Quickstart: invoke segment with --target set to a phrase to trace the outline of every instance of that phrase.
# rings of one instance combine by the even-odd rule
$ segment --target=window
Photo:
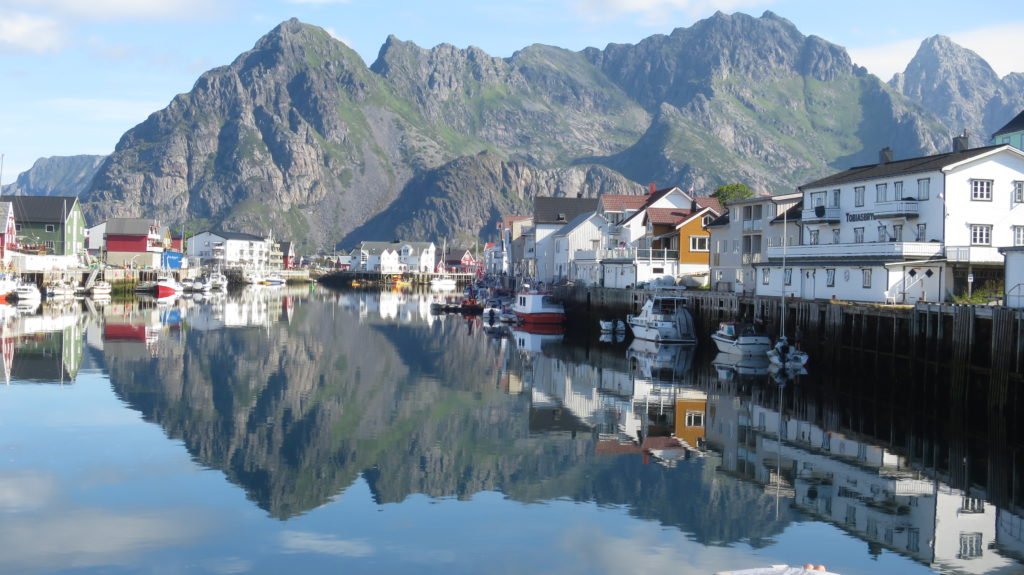
[[[690,252],[705,252],[709,251],[708,244],[708,236],[690,236]]]
[[[45,227],[45,232],[51,232],[49,233],[55,232],[55,225],[53,224],[46,224]]]
[[[733,243],[733,253],[735,254],[739,254],[740,240],[734,238]]]
[[[784,268],[784,283],[786,286],[790,286],[792,282],[792,268]]]
[[[819,230],[809,230],[809,245],[818,245],[819,241]]]
[[[992,180],[971,180],[971,201],[992,201]]]
[[[704,427],[704,413],[699,411],[686,411],[686,417],[685,421],[687,427]]]
[[[917,179],[918,189],[917,200],[925,200],[929,199],[930,187],[930,178]]]
[[[867,288],[871,288],[872,278],[872,269],[862,269],[862,287]]]
[[[854,229],[854,243],[864,243],[864,227],[858,227]]]
[[[1024,246],[1024,226],[1013,226],[1013,246]]]
[[[832,198],[831,207],[836,208],[840,207],[841,189],[834,189],[832,192]]]
[[[985,245],[983,246],[991,245],[991,237],[992,227],[991,225],[977,224],[973,224],[970,226],[971,230],[971,245]]]
[[[766,268],[762,268],[762,281],[763,285],[767,285],[769,284],[770,276],[770,272],[769,268],[765,267]]]
[[[1013,181],[1013,203],[1024,203],[1024,181]]]
[[[833,244],[839,244],[840,242],[840,229],[837,228],[832,230],[833,234]]]
[[[22,230],[22,224],[18,223],[16,223],[15,228],[17,232],[23,231]]]
[[[55,246],[53,240],[45,240],[44,245],[45,249],[49,250],[53,250]]]
[[[883,202],[887,201],[887,184],[883,183],[876,185],[876,202]]]
[[[814,207],[825,207],[826,196],[826,192],[815,192],[811,194],[811,205]]]
[[[878,242],[884,242],[888,241],[888,236],[886,227],[883,224],[878,227]]]
[[[982,556],[982,533],[960,533],[960,549],[957,555],[957,559],[972,559]]]
[[[652,273],[657,274],[663,274],[664,272],[664,268],[662,267],[653,267],[652,269]]]
[[[920,536],[918,528],[908,528],[908,536],[907,547],[908,551],[913,552],[919,552],[919,542]]]
[[[702,218],[702,225],[705,227],[709,225],[713,220],[714,219],[711,215],[707,215]]]
[[[917,241],[922,242],[927,241],[926,234],[926,224],[917,224]]]
[[[894,224],[893,226],[892,241],[897,242],[902,242],[902,230],[903,226],[900,224]]]
[[[835,269],[826,269],[826,281],[827,287],[835,287]]]
[[[864,201],[865,189],[862,185],[854,188],[855,198],[855,206],[860,207],[864,206]]]
[[[903,181],[898,181],[894,183],[894,188],[893,201],[899,201],[903,199]]]
[[[845,521],[846,525],[856,525],[856,512],[857,510],[854,504],[847,504],[846,508]]]

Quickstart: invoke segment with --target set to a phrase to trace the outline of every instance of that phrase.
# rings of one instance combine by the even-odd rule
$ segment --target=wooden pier
[[[762,322],[771,333],[778,333],[784,312],[787,335],[815,348],[818,356],[826,360],[841,347],[878,350],[899,357],[915,357],[929,359],[952,359],[956,362],[1011,375],[1019,379],[1024,371],[1024,310],[1001,307],[929,303],[898,305],[786,298],[784,311],[780,297],[739,295],[734,293],[694,290],[684,292],[698,325],[709,334],[719,321],[743,318]],[[565,300],[568,313],[585,313],[618,317],[636,313],[647,299],[655,294],[655,290],[634,290],[592,287],[562,287],[555,292]]]

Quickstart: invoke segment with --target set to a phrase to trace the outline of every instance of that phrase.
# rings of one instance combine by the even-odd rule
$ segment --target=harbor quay
[[[1024,310],[995,306],[919,302],[913,305],[896,305],[828,300],[811,300],[762,296],[687,289],[688,306],[703,333],[709,334],[720,321],[742,319],[760,322],[773,334],[778,334],[782,325],[787,326],[787,335],[814,349],[816,361],[828,361],[831,354],[840,352],[841,348],[869,349],[900,356],[930,359],[952,359],[965,365],[1005,372],[1011,377],[1019,380],[1024,369]],[[656,290],[569,286],[554,288],[554,293],[565,302],[567,314],[571,317],[592,316],[618,318],[637,313],[647,299],[654,296]]]

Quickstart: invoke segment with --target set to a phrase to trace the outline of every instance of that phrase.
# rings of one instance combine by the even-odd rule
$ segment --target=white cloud
[[[693,19],[706,17],[716,11],[721,11],[729,13],[765,6],[772,3],[772,0],[573,0],[572,5],[574,10],[587,20],[606,21],[613,20],[624,15],[637,15],[644,23],[661,26],[676,13]]]
[[[144,551],[154,548],[178,545],[202,536],[199,522],[183,513],[162,513],[158,516],[116,514],[103,510],[62,510],[49,516],[21,516],[15,521],[5,521],[0,527],[0,571],[13,573],[34,570],[60,571],[92,567],[129,564]]]
[[[52,476],[36,472],[8,472],[0,475],[0,512],[17,512],[44,507],[54,499],[57,493],[57,482]]]
[[[345,37],[338,34],[334,28],[330,27],[324,27],[325,31],[333,38],[343,43],[347,46],[352,47],[353,45],[352,41],[348,38]]]
[[[957,32],[946,34],[957,44],[978,54],[1001,76],[1014,72],[1024,72],[1024,63],[1017,52],[1006,48],[1015,44],[1024,36],[1024,23],[1010,23],[1002,25]],[[877,45],[848,48],[852,59],[883,80],[888,81],[896,73],[902,73],[919,48],[925,38],[916,38]]]
[[[33,52],[38,53],[53,52],[58,50],[64,45],[64,36],[61,25],[54,19],[4,10],[0,6],[0,52]]]
[[[331,536],[316,533],[296,531],[285,531],[281,536],[283,549],[287,553],[318,553],[322,554],[352,557],[366,557],[374,554],[374,548],[364,540],[351,540],[339,539]]]
[[[1012,72],[1024,72],[1024,61],[1020,56],[1020,52],[1011,47],[1018,45],[1024,34],[1024,22],[1015,22],[986,28],[953,33],[949,35],[953,41],[977,53],[988,62],[1001,77]]]

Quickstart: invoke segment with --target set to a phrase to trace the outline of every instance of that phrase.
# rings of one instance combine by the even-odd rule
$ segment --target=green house
[[[1020,150],[1024,150],[1024,110],[1008,123],[995,133],[992,137],[990,144],[995,145],[1008,144]]]
[[[85,220],[77,197],[51,196],[16,196],[6,195],[0,197],[0,201],[9,202],[13,204],[19,250],[30,253],[54,255],[77,255],[85,250]]]

